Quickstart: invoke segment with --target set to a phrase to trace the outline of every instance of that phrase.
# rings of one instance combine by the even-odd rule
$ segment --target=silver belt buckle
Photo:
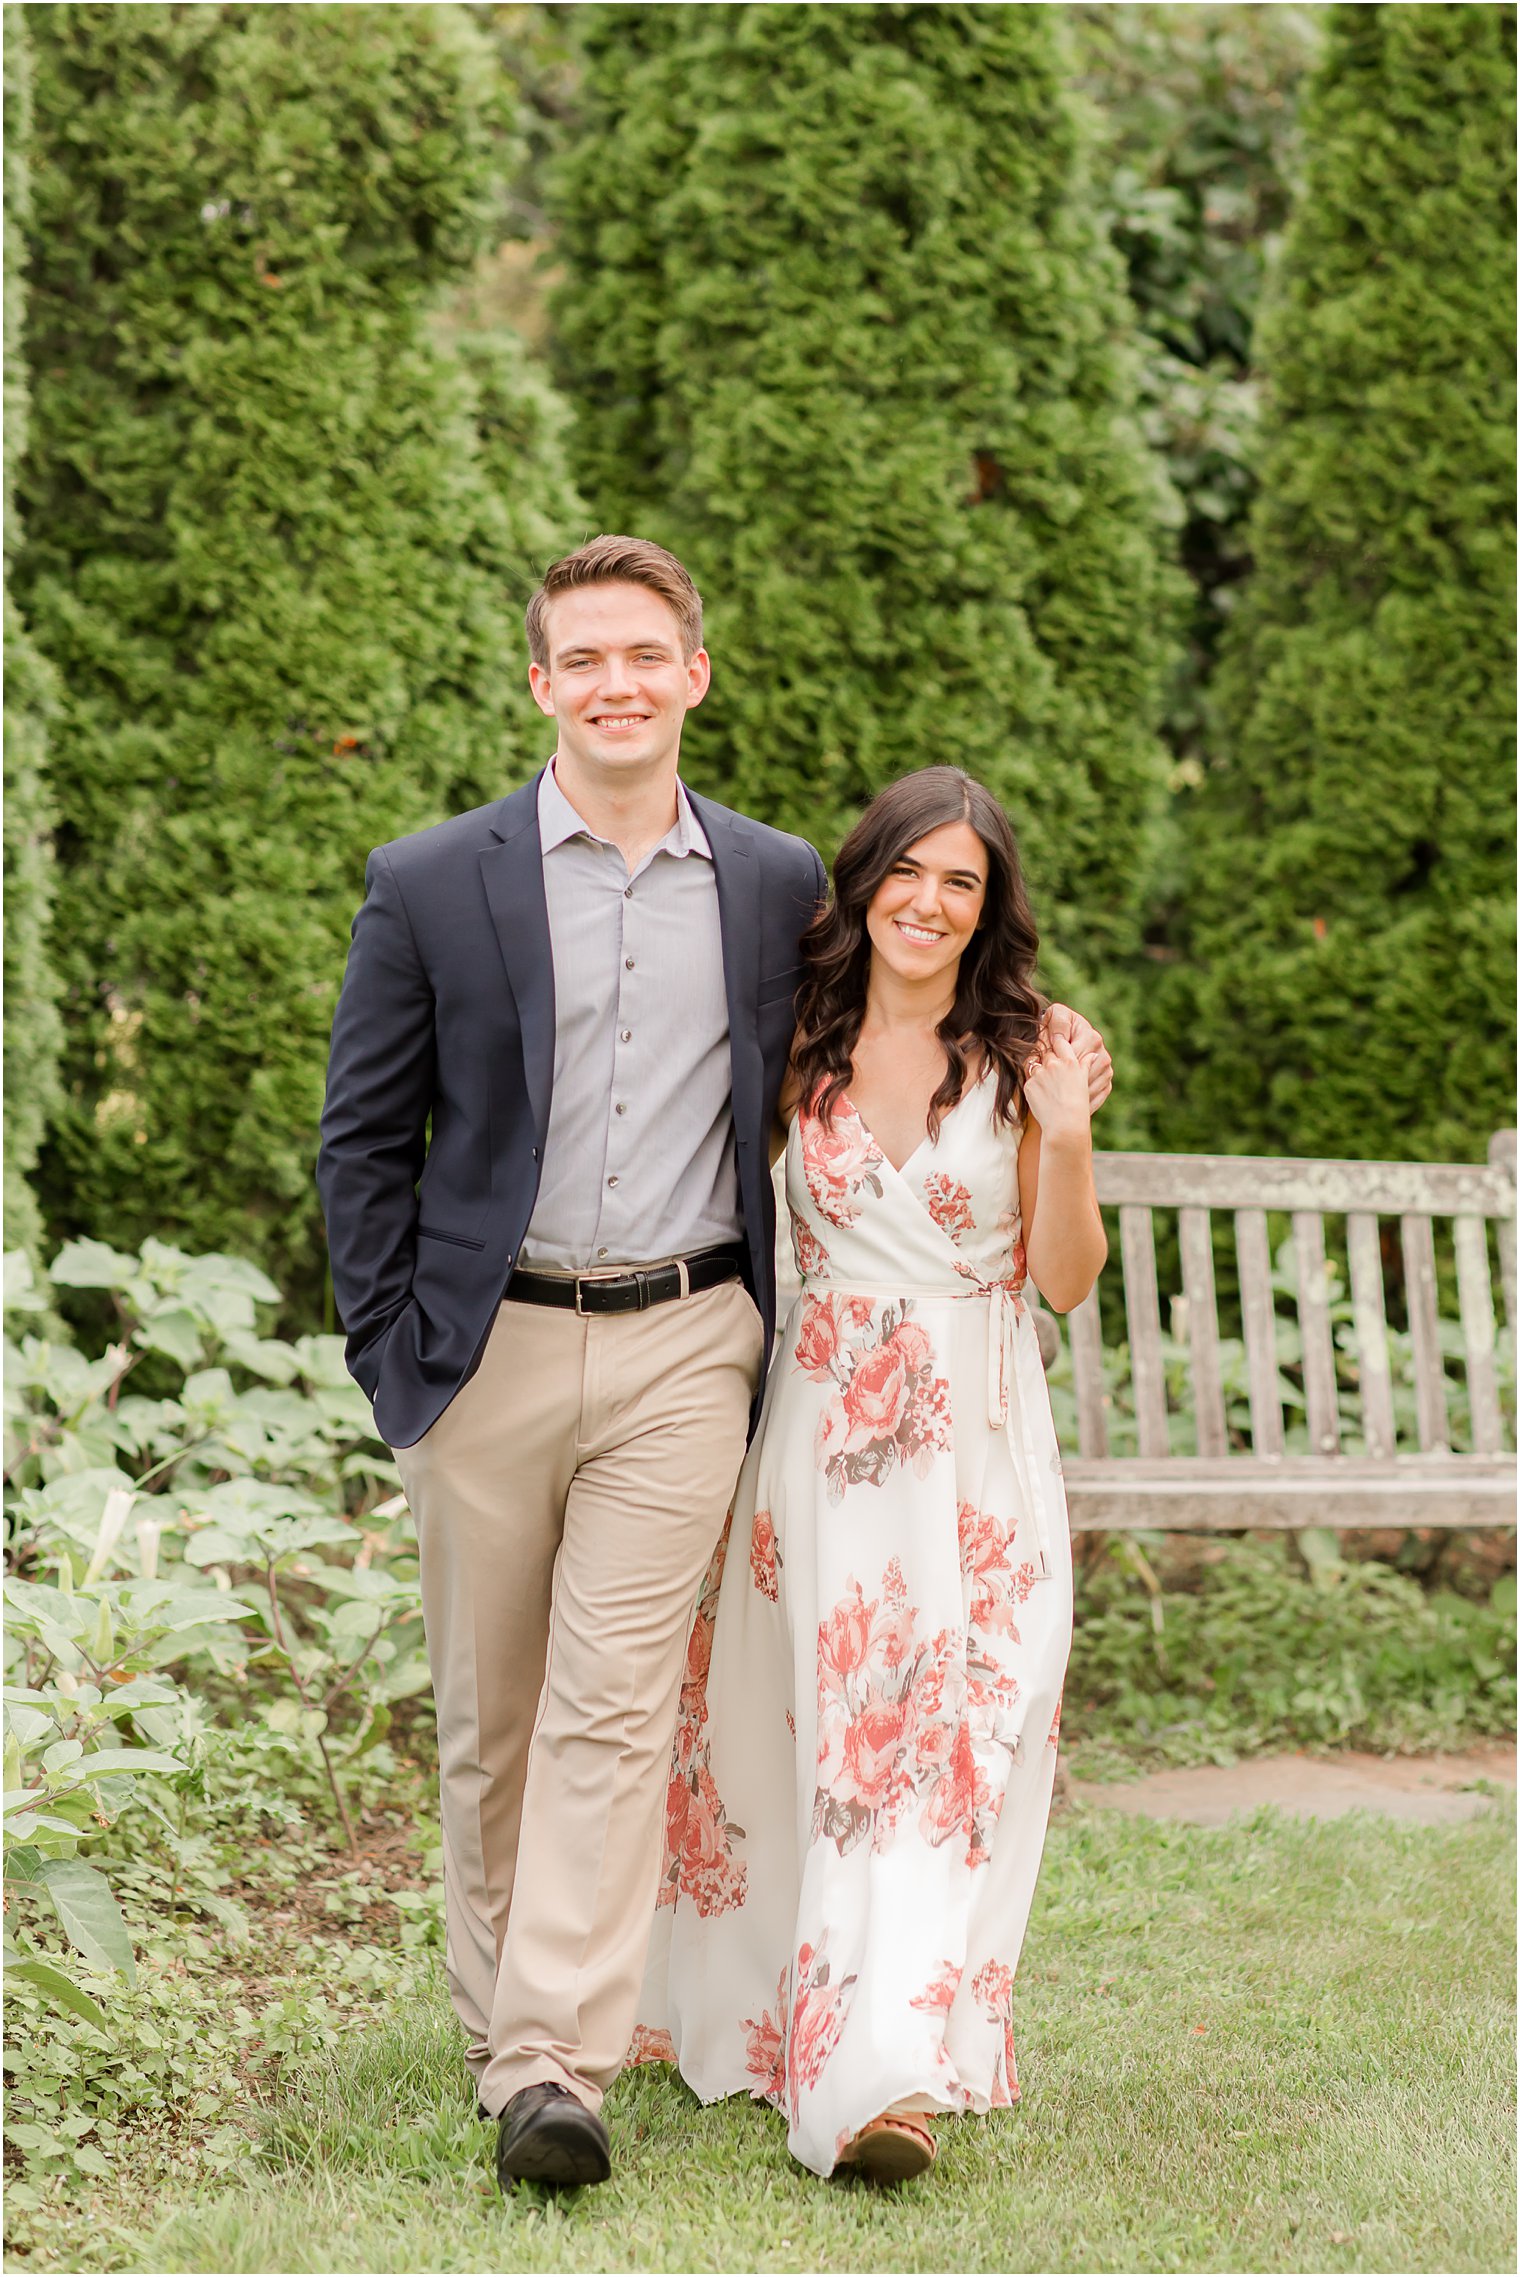
[[[583,1280],[582,1276],[576,1276],[574,1283],[574,1307],[576,1315],[583,1318],[596,1316],[587,1313],[582,1302],[582,1294]]]

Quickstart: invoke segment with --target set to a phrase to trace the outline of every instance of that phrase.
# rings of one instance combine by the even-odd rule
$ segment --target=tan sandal
[[[938,2150],[934,2139],[926,2127],[903,2116],[888,2113],[871,2120],[847,2143],[838,2163],[855,2165],[867,2179],[880,2183],[897,2183],[921,2174],[934,2164]]]

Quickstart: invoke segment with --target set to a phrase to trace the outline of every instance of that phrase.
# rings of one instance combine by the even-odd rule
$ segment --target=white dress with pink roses
[[[703,2102],[745,2090],[783,2112],[793,2155],[821,2175],[864,2122],[893,2105],[980,2113],[1018,2098],[1011,2021],[1013,1979],[1044,1843],[1072,1609],[1070,1548],[1057,1447],[1033,1321],[1024,1307],[1014,1128],[995,1123],[990,1072],[898,1172],[844,1099],[829,1131],[805,1111],[790,1132],[785,1179],[802,1287],[779,1336],[760,1428],[694,1620],[669,1794],[666,1868],[632,2061],[672,2057]]]

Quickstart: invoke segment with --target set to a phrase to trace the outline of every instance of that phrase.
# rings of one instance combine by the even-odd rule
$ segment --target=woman
[[[812,928],[788,1089],[787,1192],[802,1288],[779,1337],[761,1422],[693,1628],[670,1793],[668,1868],[635,2057],[671,2056],[703,2101],[746,2090],[784,2111],[793,2155],[820,2175],[846,2162],[879,2179],[899,2179],[933,2162],[927,2112],[985,2111],[1017,2098],[1010,2015],[1013,1977],[1043,1845],[1071,1620],[1070,1549],[1056,1444],[1034,1325],[1021,1295],[1027,1273],[1058,1310],[1088,1294],[1107,1252],[1092,1183],[1087,1071],[1064,1040],[1038,1048],[1042,1003],[1031,982],[1038,946],[1009,825],[990,794],[955,768],[932,767],[896,783],[875,800],[839,851],[833,905]]]

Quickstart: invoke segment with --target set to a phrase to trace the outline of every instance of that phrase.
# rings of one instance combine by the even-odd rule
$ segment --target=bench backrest
[[[1267,1213],[1285,1213],[1291,1222],[1309,1442],[1313,1455],[1332,1459],[1341,1449],[1340,1412],[1326,1270],[1325,1217],[1343,1215],[1362,1428],[1367,1459],[1395,1458],[1396,1438],[1379,1220],[1397,1218],[1412,1359],[1419,1450],[1435,1457],[1450,1451],[1446,1379],[1438,1321],[1434,1220],[1451,1219],[1469,1408],[1471,1454],[1492,1458],[1506,1446],[1495,1366],[1496,1328],[1487,1228],[1496,1224],[1504,1305],[1512,1333],[1515,1314],[1515,1132],[1493,1138],[1487,1166],[1245,1157],[1098,1153],[1094,1163],[1099,1202],[1118,1207],[1123,1288],[1140,1458],[1163,1458],[1169,1451],[1153,1211],[1176,1210],[1198,1457],[1222,1457],[1231,1452],[1221,1377],[1214,1267],[1214,1212],[1232,1212],[1249,1392],[1251,1451],[1241,1460],[1275,1461],[1285,1452]],[[1104,1459],[1110,1452],[1104,1399],[1099,1290],[1068,1317],[1081,1458]]]

